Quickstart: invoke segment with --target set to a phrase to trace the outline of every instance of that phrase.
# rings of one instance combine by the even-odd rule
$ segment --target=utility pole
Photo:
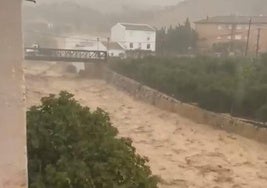
[[[160,48],[160,52],[161,56],[162,56],[166,55],[164,54],[166,45],[165,44],[165,35],[166,37],[165,30],[162,34],[162,35],[159,40],[160,40],[160,45],[159,43]]]
[[[258,28],[257,42],[256,53],[256,57],[258,57],[260,46],[260,42],[261,32],[261,28]]]
[[[247,56],[248,55],[249,43],[251,28],[252,22],[252,18],[250,18],[249,22],[249,26],[247,36],[247,41],[246,45],[245,56]]]
[[[97,37],[97,51],[99,51],[99,41],[100,41],[99,37]]]
[[[230,51],[233,52],[234,50],[234,42],[235,36],[236,24],[232,24],[231,27],[231,36]]]
[[[109,59],[109,55],[110,43],[110,38],[108,36],[107,41],[107,61]]]

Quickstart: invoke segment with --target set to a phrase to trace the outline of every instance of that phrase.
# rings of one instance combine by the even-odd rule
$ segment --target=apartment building
[[[248,42],[248,51],[250,54],[254,54],[258,52],[260,53],[267,52],[267,16],[255,16],[251,17],[247,16],[217,16],[215,17],[208,17],[205,19],[200,20],[195,22],[195,28],[199,39],[198,43],[198,47],[201,52],[207,52],[212,51],[215,45],[226,43],[238,43],[240,46],[240,51],[244,52],[244,48],[245,50]]]

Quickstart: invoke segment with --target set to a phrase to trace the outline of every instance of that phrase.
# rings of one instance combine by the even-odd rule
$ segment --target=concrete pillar
[[[25,107],[24,86],[22,64],[23,57],[22,42],[21,15],[21,0],[0,0],[0,188],[23,188],[27,187],[27,180],[26,135]]]
[[[85,71],[81,73],[81,75],[88,78],[97,79],[103,79],[105,71],[106,65],[107,67],[106,63],[103,63],[99,62],[95,63],[91,62],[93,63],[85,63]]]

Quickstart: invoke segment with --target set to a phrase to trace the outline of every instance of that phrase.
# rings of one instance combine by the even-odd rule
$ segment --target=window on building
[[[242,39],[242,35],[235,35],[235,39],[237,40],[241,40]]]
[[[133,48],[133,43],[130,43],[130,48]]]
[[[150,41],[150,37],[147,37],[147,41]]]
[[[151,44],[147,44],[147,49],[151,49]]]
[[[230,25],[229,24],[228,29],[232,29],[232,25]]]
[[[241,30],[242,28],[242,26],[241,25],[237,25],[236,28],[237,30]]]
[[[139,49],[143,48],[142,47],[142,43],[139,43]]]
[[[230,35],[226,37],[228,38],[226,39],[229,39],[230,41],[231,37]]]
[[[221,40],[223,38],[221,36],[217,36],[217,40]]]
[[[217,30],[222,30],[222,26],[220,25],[219,24],[217,28],[219,29]]]

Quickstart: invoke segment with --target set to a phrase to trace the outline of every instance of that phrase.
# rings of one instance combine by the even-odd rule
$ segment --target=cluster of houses
[[[267,52],[267,16],[241,16],[231,15],[229,16],[222,16],[210,17],[194,22],[196,31],[198,35],[197,49],[199,53],[206,53],[213,52],[219,49],[219,46],[227,48],[233,52],[242,54],[247,53],[254,54]],[[111,37],[102,43],[101,40],[95,42],[92,46],[93,49],[104,50],[108,52],[110,57],[118,57],[122,58],[128,56],[144,55],[149,54],[154,54],[156,50],[156,30],[152,26],[145,24],[122,23],[118,23],[111,28]],[[223,44],[229,44],[229,46],[223,46]]]
[[[222,16],[210,17],[194,22],[195,30],[198,36],[197,51],[201,54],[215,53],[217,49],[219,51],[225,48],[229,51],[242,54],[248,53],[249,54],[255,54],[267,52],[267,16],[242,16],[230,15],[228,16]],[[74,42],[68,42],[68,40],[73,40],[73,36],[66,40],[66,48],[72,48],[90,50],[96,50],[107,51],[110,57],[117,57],[122,58],[132,56],[141,56],[155,54],[156,52],[156,28],[146,24],[122,23],[118,23],[111,28],[110,37],[106,38],[95,37],[91,38],[86,36],[82,40]],[[52,24],[48,24],[48,28],[52,28]]]

